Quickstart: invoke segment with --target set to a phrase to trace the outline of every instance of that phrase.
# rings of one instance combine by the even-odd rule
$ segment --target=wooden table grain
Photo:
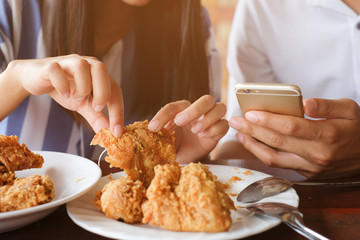
[[[354,240],[360,238],[360,186],[347,187],[343,186],[339,187],[327,186],[303,186],[293,185],[300,198],[299,210],[304,214],[304,221],[307,226],[312,229],[331,239],[339,239]],[[50,215],[37,222],[17,230],[0,234],[0,240],[23,240],[32,239],[69,240],[73,239],[80,240],[102,240],[109,239],[89,232],[73,223],[67,214],[66,206],[62,205]],[[286,240],[291,239],[306,239],[283,224],[280,225],[265,232],[246,238],[247,240],[268,239]],[[213,162],[213,164],[234,165],[234,161],[221,160]],[[106,164],[102,164],[103,175],[106,175],[113,170],[109,169]],[[347,179],[342,179],[342,181],[349,181],[360,180],[360,176]]]

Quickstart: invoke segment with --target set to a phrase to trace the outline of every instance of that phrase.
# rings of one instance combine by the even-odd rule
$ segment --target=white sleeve
[[[240,82],[273,82],[275,79],[272,69],[262,44],[262,36],[257,24],[261,24],[262,16],[257,14],[257,9],[260,5],[252,0],[239,0],[234,16],[232,28],[230,35],[229,41],[227,61],[227,65],[229,73],[229,77],[227,95],[227,112],[226,117],[229,121],[231,117],[241,116],[241,112],[237,100],[234,89],[236,84]],[[227,141],[237,141],[235,134],[237,131],[231,128],[230,128],[227,134],[221,139],[220,144],[221,144]]]

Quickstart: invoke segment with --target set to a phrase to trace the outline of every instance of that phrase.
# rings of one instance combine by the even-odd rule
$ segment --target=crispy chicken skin
[[[15,179],[15,173],[13,172],[1,172],[1,169],[0,172],[0,187],[7,184],[12,184]]]
[[[230,209],[235,209],[233,202],[225,192],[222,185],[213,174],[209,171],[208,167],[201,164],[191,163],[182,169],[178,166],[169,164],[163,165],[159,165],[155,167],[155,176],[148,189],[146,194],[147,200],[142,204],[142,209],[144,217],[142,222],[155,226],[159,226],[165,229],[175,231],[187,231],[218,232],[225,231],[231,226],[232,222],[230,214]]]
[[[117,220],[121,219],[128,223],[132,224],[141,222],[143,215],[142,216],[141,205],[145,197],[146,189],[142,185],[141,181],[133,181],[131,178],[122,176],[120,179],[114,180],[106,184],[102,190],[97,192],[95,199],[95,204],[99,210],[105,213],[106,216]]]
[[[19,144],[17,136],[8,136],[0,135],[0,172],[5,172],[5,168],[10,172],[14,172],[18,170],[22,170],[32,168],[41,168],[44,161],[43,157],[39,154],[35,154],[28,149],[25,144]]]
[[[33,175],[26,178],[16,179],[12,184],[8,184],[0,187],[0,212],[4,212],[16,210],[23,209],[39,205],[45,203],[50,202],[54,197],[54,184],[48,176]]]
[[[109,162],[111,167],[116,167],[124,169],[126,174],[134,181],[139,180],[144,183],[145,188],[149,186],[154,175],[154,166],[169,163],[175,164],[176,156],[176,151],[174,145],[174,135],[164,128],[157,132],[151,132],[148,128],[148,120],[141,122],[136,122],[127,126],[125,128],[121,137],[117,138],[112,135],[109,129],[102,129],[95,135],[91,143],[93,145],[99,144],[101,146],[106,148],[109,156],[104,159]]]

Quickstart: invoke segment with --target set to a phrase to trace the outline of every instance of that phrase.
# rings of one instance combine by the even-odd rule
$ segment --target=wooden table
[[[360,187],[340,187],[318,186],[300,186],[294,185],[294,188],[297,192],[300,198],[299,210],[304,214],[304,221],[307,226],[314,230],[331,239],[342,239],[351,240],[360,238]],[[50,215],[39,221],[23,228],[9,232],[0,234],[0,240],[32,240],[30,239],[70,240],[74,239],[79,240],[99,240],[108,239],[89,232],[79,227],[68,217],[65,205],[61,206]],[[285,225],[281,224],[272,229],[257,235],[246,238],[254,240],[259,239],[275,239],[279,240],[284,239],[306,239],[295,232]],[[232,165],[236,165],[236,161],[220,160],[222,161],[212,161],[213,164]],[[102,168],[105,176],[111,171],[103,163]],[[360,176],[355,178],[345,180],[360,180]]]

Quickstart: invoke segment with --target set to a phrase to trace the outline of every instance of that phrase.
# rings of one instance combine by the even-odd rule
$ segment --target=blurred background
[[[226,92],[227,88],[228,72],[226,66],[226,62],[227,48],[228,38],[230,33],[232,21],[236,5],[239,0],[202,0],[202,4],[205,6],[209,13],[214,30],[216,37],[217,46],[222,58],[222,101],[226,103]]]

